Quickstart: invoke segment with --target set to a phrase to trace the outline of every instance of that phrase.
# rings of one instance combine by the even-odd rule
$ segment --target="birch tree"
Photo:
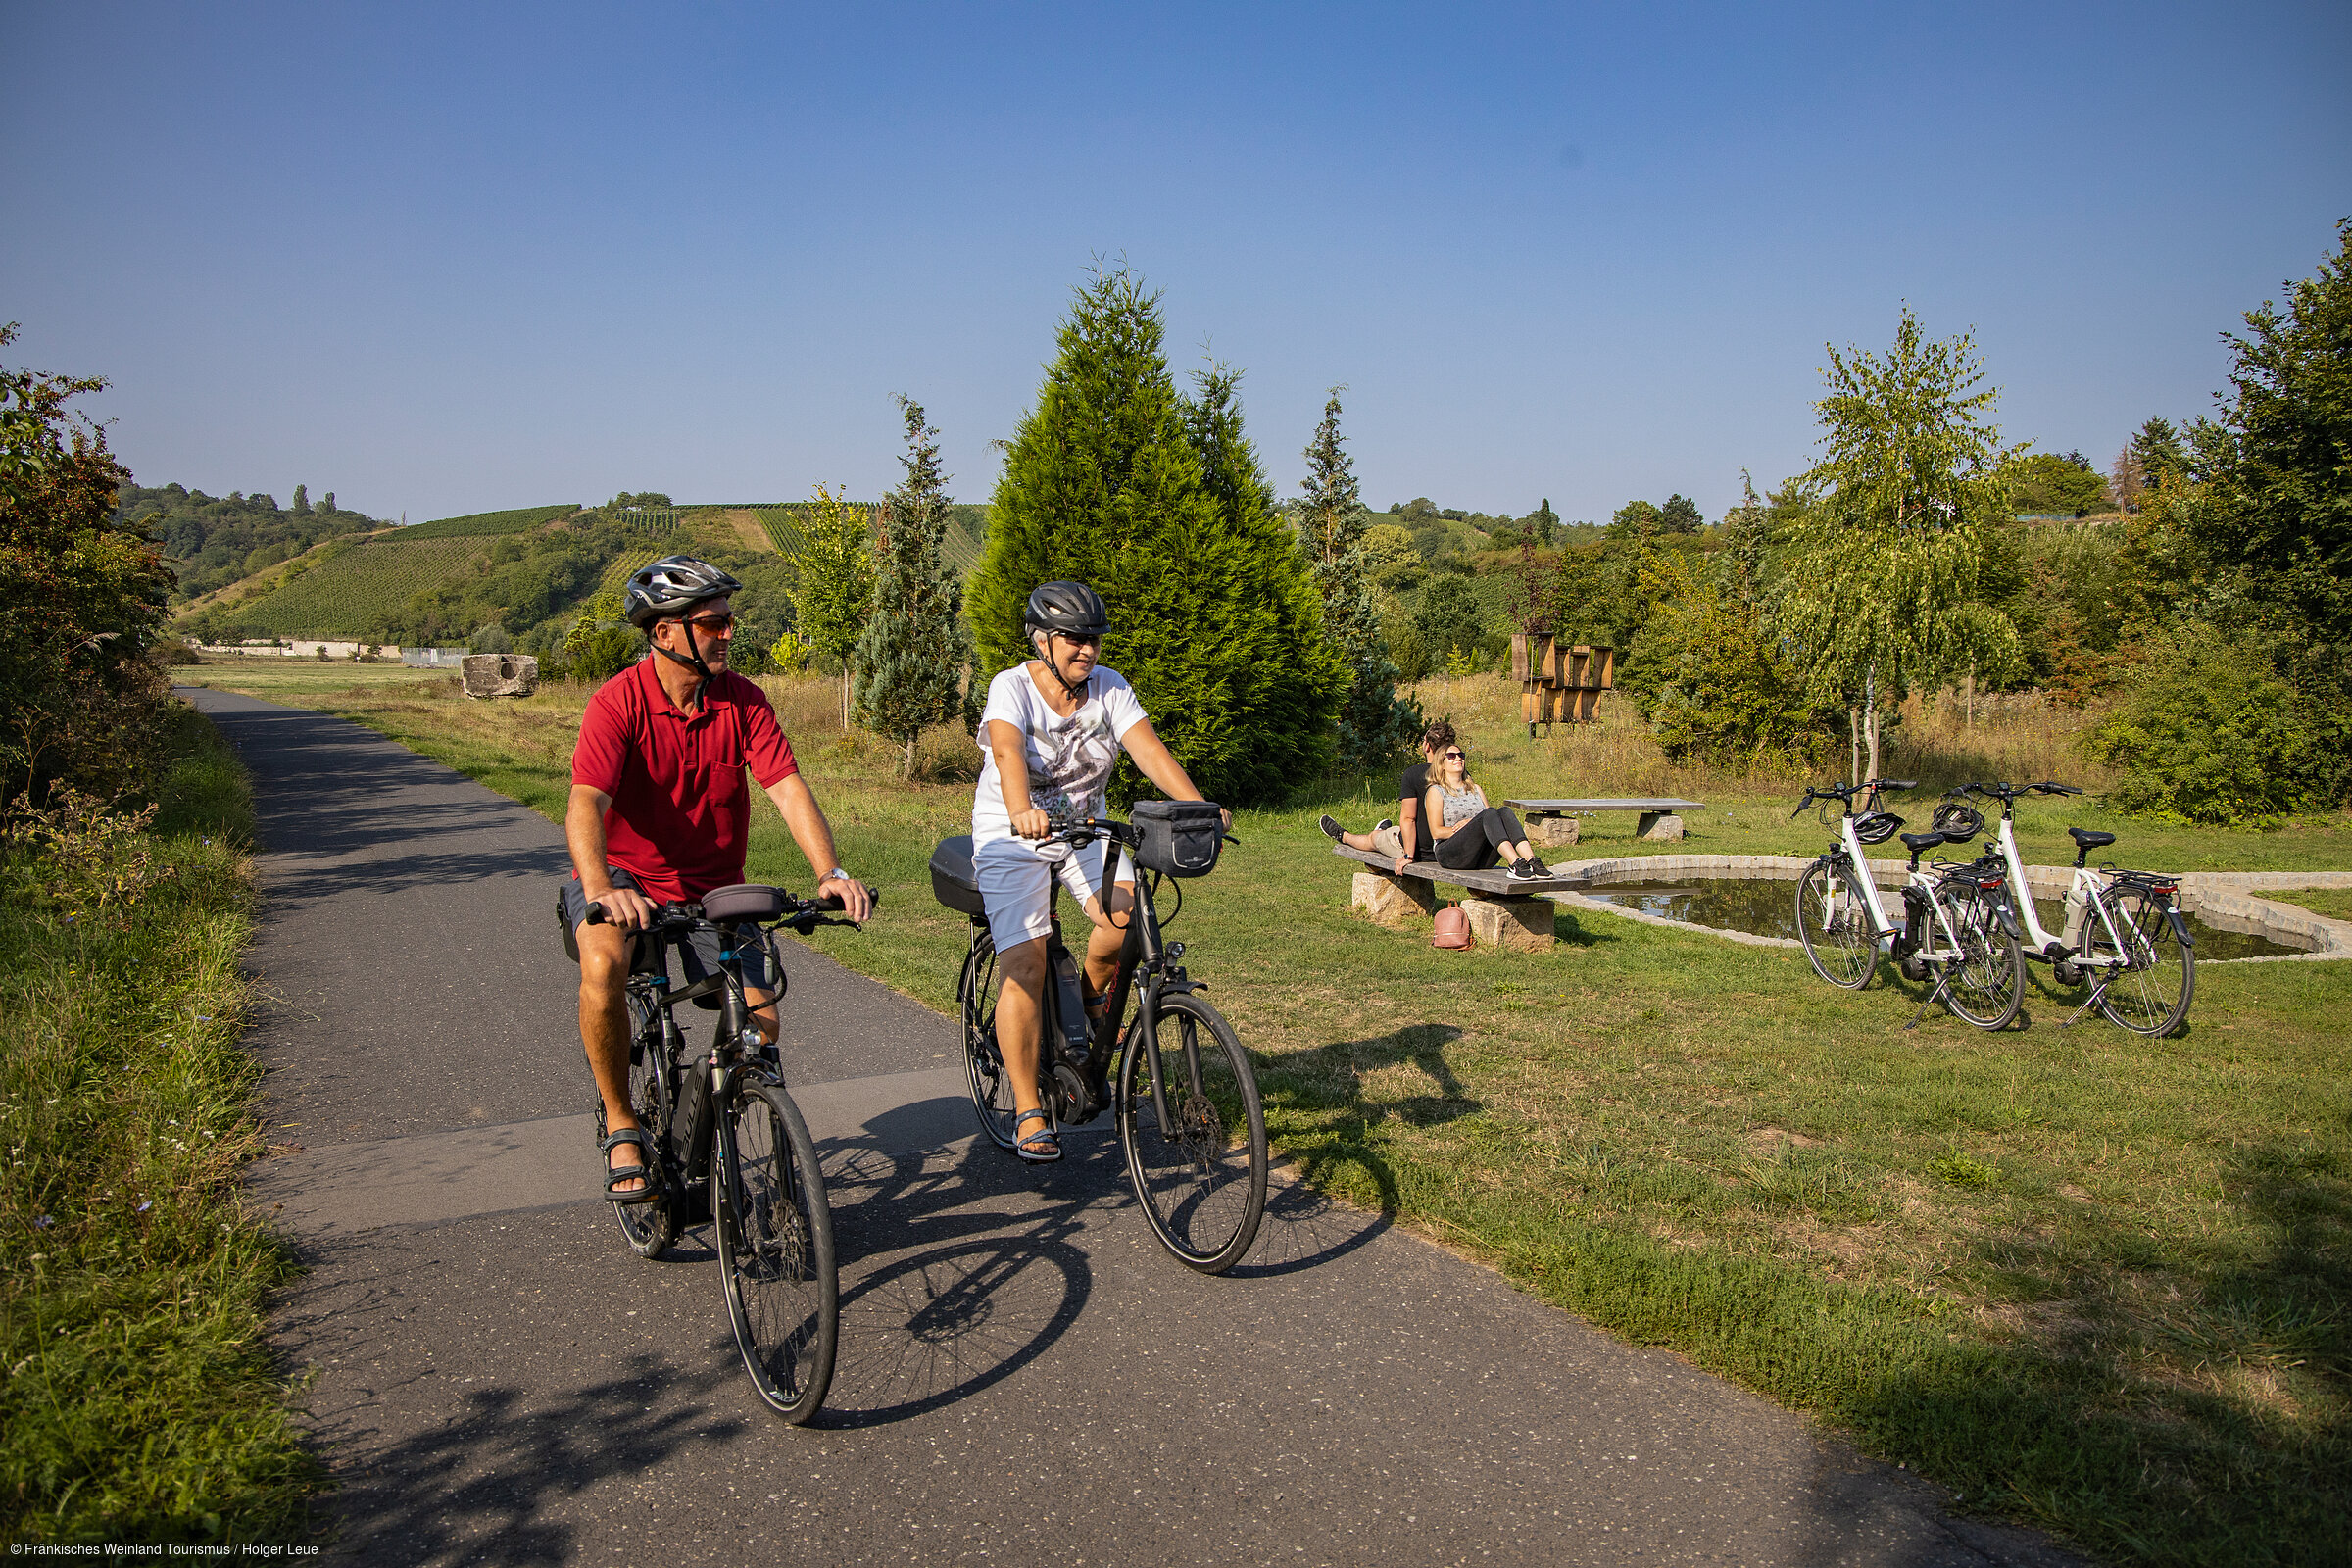
[[[873,601],[873,576],[866,522],[861,513],[820,484],[801,527],[805,543],[795,562],[799,578],[792,594],[797,633],[815,650],[840,662],[844,729],[850,725],[854,654]]]
[[[2005,448],[1989,417],[1999,393],[1984,382],[1973,334],[1930,341],[1907,307],[1887,354],[1828,346],[1827,394],[1816,403],[1823,455],[1794,484],[1806,502],[1794,527],[1775,619],[1817,700],[1841,706],[1848,713],[1856,777],[1880,777],[1882,716],[1907,688],[2015,662],[2019,639],[2005,615],[1978,596],[1989,543],[2010,506],[2009,465],[2022,448]]]

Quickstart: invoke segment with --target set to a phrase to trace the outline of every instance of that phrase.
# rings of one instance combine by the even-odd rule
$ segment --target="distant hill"
[[[617,591],[631,572],[662,555],[686,552],[711,560],[744,580],[740,667],[758,669],[758,657],[790,622],[789,595],[800,546],[800,504],[579,509],[569,504],[476,514],[387,529],[316,541],[307,552],[270,559],[184,606],[180,629],[208,640],[327,637],[408,645],[447,645],[476,641],[494,625],[517,650],[540,653],[555,646],[595,594]],[[959,505],[951,519],[945,554],[967,576],[982,553],[987,509]],[[869,520],[877,508],[859,504]]]
[[[123,523],[140,525],[160,543],[180,576],[173,602],[179,604],[296,557],[323,540],[389,527],[384,520],[337,508],[331,491],[318,506],[309,502],[305,487],[297,486],[295,504],[284,509],[269,494],[235,492],[221,499],[173,483],[156,489],[124,484],[119,492],[116,517]]]

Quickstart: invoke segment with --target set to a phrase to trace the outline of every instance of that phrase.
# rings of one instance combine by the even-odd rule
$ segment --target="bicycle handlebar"
[[[1916,788],[1919,781],[1912,779],[1879,778],[1864,781],[1858,784],[1808,787],[1803,798],[1791,815],[1791,819],[1801,814],[1816,801],[1838,800],[1850,809],[1855,797],[1866,793],[1874,797],[1883,789],[1906,790]]]
[[[804,936],[819,926],[841,926],[858,930],[858,922],[828,917],[845,907],[837,895],[814,900],[801,900],[784,893],[784,899],[792,907],[787,913],[756,923],[771,928],[789,928]],[[716,924],[704,916],[701,905],[693,900],[658,905],[646,930],[651,934],[667,934],[703,928],[717,929]],[[608,924],[608,913],[603,904],[590,904],[583,924]],[[868,887],[866,891],[876,908],[882,901],[879,890]]]

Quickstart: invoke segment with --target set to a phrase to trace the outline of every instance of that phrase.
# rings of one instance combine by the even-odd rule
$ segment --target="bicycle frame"
[[[1873,939],[1882,946],[1888,944],[1899,929],[1888,918],[1875,883],[1865,846],[1861,844],[1853,828],[1855,816],[1849,808],[1839,822],[1839,837],[1849,887],[1859,889],[1864,906],[1871,914]]]
[[[2027,876],[2025,860],[2017,846],[2012,824],[2013,803],[2005,803],[1994,845],[2004,861],[2010,913],[2026,939],[2026,956],[2041,962],[2068,962],[2083,968],[2120,967],[2128,946],[2118,931],[2103,894],[2110,881],[2106,873],[2083,866],[2072,867],[2072,880],[2064,901],[2064,936],[2054,936],[2040,923]],[[2107,936],[2113,957],[2101,958],[2087,956],[2086,928],[2095,917]]]

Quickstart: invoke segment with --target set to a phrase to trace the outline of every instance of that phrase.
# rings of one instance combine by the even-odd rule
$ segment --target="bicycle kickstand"
[[[1939,963],[1936,970],[1937,982],[1905,1028],[1905,1033],[1915,1030],[1931,1008],[1946,997],[1950,980],[1949,969]]]
[[[2111,971],[2096,982],[2086,1000],[2059,1026],[2062,1030],[2070,1028],[2102,1003],[2105,993],[2116,977],[2116,972]]]

